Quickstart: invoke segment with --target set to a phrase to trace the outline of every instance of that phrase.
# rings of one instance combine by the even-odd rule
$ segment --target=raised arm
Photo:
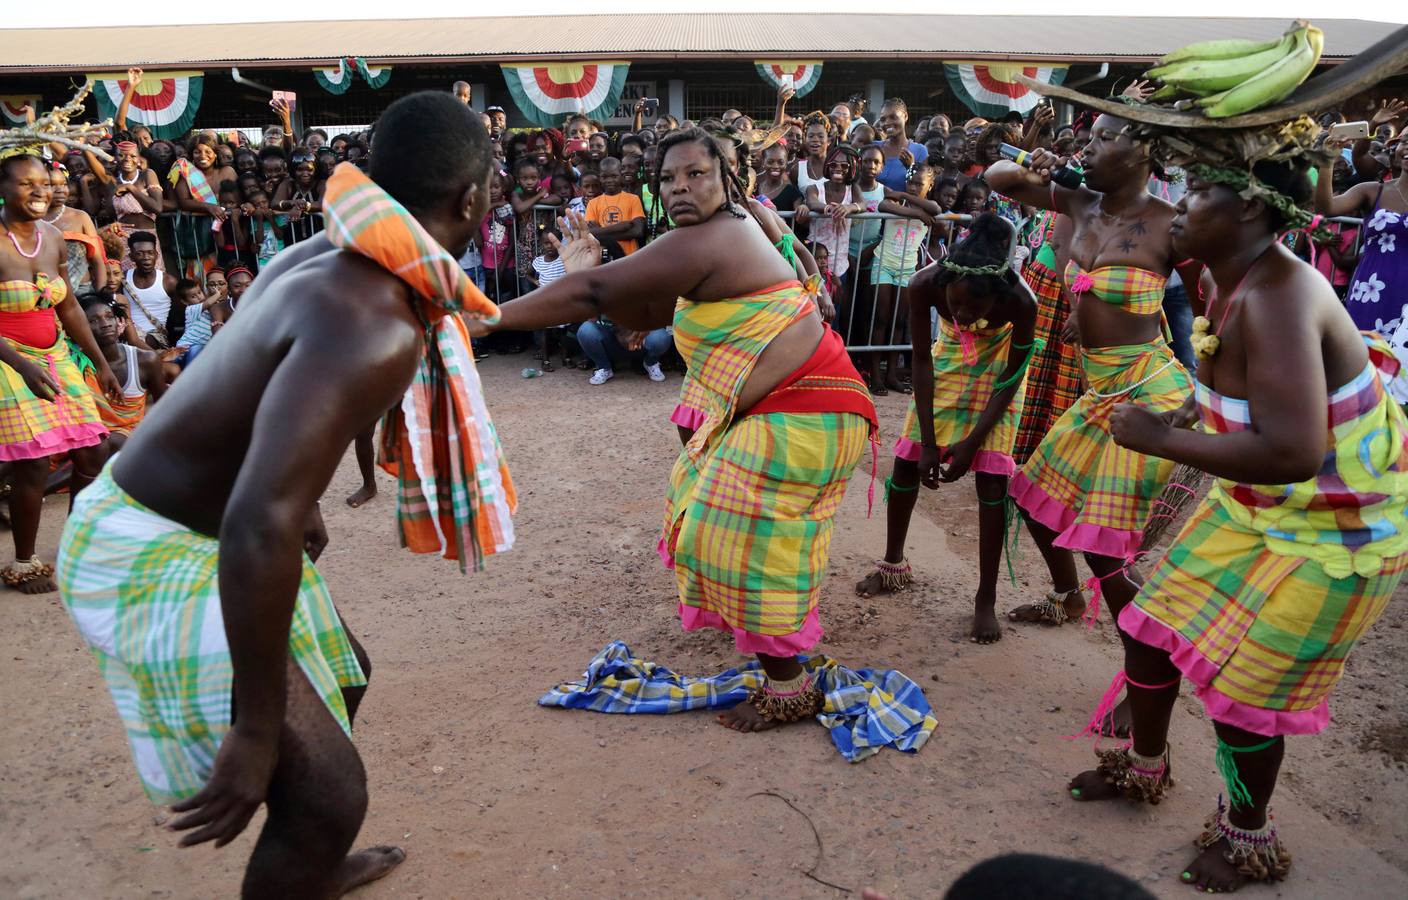
[[[1038,149],[1032,152],[1031,167],[1026,168],[1008,160],[999,160],[988,167],[983,177],[992,190],[1025,205],[1071,215],[1073,208],[1095,198],[1096,194],[1084,186],[1071,190],[1052,183],[1049,175],[1065,161],[1047,149]]]
[[[1335,195],[1333,191],[1333,160],[1324,163],[1319,167],[1314,194],[1314,207],[1316,212],[1325,216],[1353,216],[1365,209],[1372,200],[1371,192],[1377,190],[1378,186],[1371,182],[1356,184],[1343,194]]]
[[[114,131],[127,131],[126,117],[129,110],[131,101],[136,89],[143,79],[143,69],[136,67],[128,69],[127,86],[124,92],[114,118]]]
[[[576,214],[569,214],[564,228],[566,241],[557,243],[566,270],[571,273],[551,284],[501,306],[502,319],[493,329],[527,331],[606,316],[622,326],[643,332],[670,324],[677,297],[690,295],[709,273],[703,263],[703,254],[686,250],[691,237],[676,230],[663,235],[634,254],[601,267],[601,248],[584,219]]]
[[[773,125],[782,125],[786,120],[786,105],[795,95],[795,89],[785,84],[778,87],[777,96]]]

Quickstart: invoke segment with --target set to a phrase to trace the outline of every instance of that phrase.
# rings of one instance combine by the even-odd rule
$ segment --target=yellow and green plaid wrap
[[[822,634],[815,608],[832,537],[832,522],[850,475],[869,439],[869,421],[851,412],[765,413],[736,419],[738,396],[762,353],[776,336],[815,308],[809,294],[795,281],[742,297],[708,302],[679,301],[674,322],[675,344],[689,367],[694,393],[705,415],[672,469],[660,549],[662,559],[675,569],[684,628],[712,627],[732,632],[739,650],[789,656],[813,646]]]
[[[931,348],[933,376],[933,421],[936,446],[943,451],[968,436],[990,404],[996,385],[1004,372],[1012,349],[1012,325],[971,330],[971,358],[964,359],[963,336],[953,323],[940,316],[940,335]],[[1024,371],[1012,400],[996,424],[984,439],[971,468],[972,472],[1011,476],[1016,470],[1012,452],[1023,409],[1027,375]],[[894,451],[898,458],[917,462],[920,456],[922,440],[915,400],[911,399]]]
[[[1118,559],[1130,559],[1138,548],[1154,500],[1160,496],[1175,463],[1119,447],[1109,435],[1109,417],[1116,403],[1133,402],[1159,414],[1180,408],[1191,391],[1190,377],[1162,338],[1155,342],[1084,350],[1082,356],[1088,390],[1059,418],[1011,483],[1011,496],[1029,516],[1057,533],[1056,546]]]
[[[1180,670],[1192,681],[1211,718],[1260,735],[1316,734],[1329,724],[1328,694],[1340,678],[1350,650],[1382,613],[1408,568],[1408,554],[1385,559],[1377,575],[1332,578],[1316,560],[1268,552],[1264,535],[1235,521],[1218,497],[1205,498],[1118,621],[1123,630],[1139,641],[1167,650]]]
[[[231,724],[233,673],[218,589],[218,540],[195,532],[140,505],[115,483],[109,465],[94,483],[78,495],[64,532],[57,560],[57,577],[61,598],[96,659],[126,729],[140,779],[150,799],[168,804],[199,792],[210,775],[218,749]],[[306,557],[290,628],[288,652],[344,731],[351,734],[341,689],[367,683],[321,576]]]

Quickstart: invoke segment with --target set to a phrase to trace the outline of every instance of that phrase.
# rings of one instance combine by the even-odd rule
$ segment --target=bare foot
[[[855,585],[856,594],[862,598],[868,599],[874,596],[893,593],[908,587],[913,581],[912,573],[907,563],[891,564],[880,561],[869,574]],[[880,568],[881,565],[891,566],[893,570],[888,573]]]
[[[1122,792],[1115,785],[1111,783],[1097,770],[1087,770],[1074,777],[1068,784],[1068,789],[1073,799],[1083,802],[1108,800],[1122,796]]]
[[[358,851],[348,856],[342,863],[337,874],[339,889],[336,896],[341,896],[361,886],[384,877],[407,857],[401,848],[384,845],[378,845]]]
[[[980,644],[992,644],[1001,639],[1002,631],[994,611],[994,602],[976,603],[972,627],[970,633],[970,641]]]
[[[747,733],[765,731],[781,726],[782,722],[766,719],[756,710],[752,704],[745,700],[734,707],[717,716],[717,721],[722,725],[736,731]]]
[[[357,508],[374,498],[377,494],[378,490],[374,482],[366,483],[355,492],[346,498],[346,503],[352,508]]]
[[[1102,724],[1100,734],[1107,737],[1126,738],[1130,736],[1132,725],[1132,718],[1127,695],[1110,713]]]
[[[867,599],[877,595],[890,593],[889,588],[885,586],[882,573],[874,571],[855,584],[855,591],[858,596]]]
[[[1187,866],[1180,876],[1181,881],[1203,892],[1212,893],[1232,892],[1237,890],[1248,880],[1239,871],[1237,867],[1226,860],[1224,853],[1230,852],[1230,847],[1225,838],[1219,838],[1216,842],[1205,849]]]
[[[42,594],[56,591],[57,587],[51,576],[45,575],[36,575],[31,578],[13,586],[15,590],[28,595]]]
[[[1007,613],[1010,622],[1031,623],[1053,626],[1058,626],[1066,622],[1077,620],[1084,614],[1087,606],[1083,592],[1076,590],[1063,595],[1053,592],[1047,595],[1045,599],[1036,603],[1020,605]],[[1061,614],[1057,614],[1058,605]]]

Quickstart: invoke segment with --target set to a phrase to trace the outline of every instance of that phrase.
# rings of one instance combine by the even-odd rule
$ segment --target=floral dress
[[[1408,215],[1379,207],[1382,190],[1371,215],[1365,219],[1362,255],[1346,297],[1346,307],[1360,330],[1377,332],[1387,339],[1401,364],[1408,369],[1408,288]],[[1400,403],[1408,402],[1408,376],[1400,374],[1389,383],[1390,394]]]

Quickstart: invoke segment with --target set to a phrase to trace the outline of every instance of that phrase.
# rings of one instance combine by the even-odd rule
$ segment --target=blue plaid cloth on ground
[[[539,699],[539,705],[628,714],[663,714],[702,709],[728,709],[746,700],[749,691],[763,686],[764,675],[757,661],[707,677],[681,676],[662,666],[634,657],[624,642],[613,641],[591,661],[581,680],[560,684]],[[920,687],[898,671],[851,670],[824,656],[798,657],[804,668],[817,674],[817,687],[825,694],[825,709],[815,718],[829,730],[837,750],[850,762],[858,762],[889,746],[904,752],[918,752],[938,725]]]

